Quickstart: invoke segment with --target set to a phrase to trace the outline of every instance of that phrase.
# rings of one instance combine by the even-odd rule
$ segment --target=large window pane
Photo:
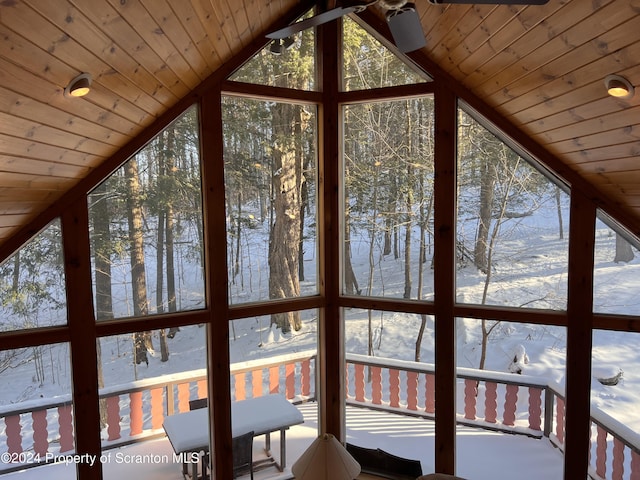
[[[596,243],[594,251],[594,311],[600,313],[631,315],[640,315],[640,264],[640,258],[637,247],[637,240],[624,233],[625,232],[609,217],[598,211],[598,219],[596,225]]]
[[[192,108],[167,128],[88,196],[91,227],[92,257],[94,274],[93,285],[96,298],[95,307],[98,320],[205,308],[201,188],[197,114]]]
[[[568,257],[569,196],[558,186],[468,114],[460,109],[458,143],[458,160],[457,273],[457,301],[461,303],[482,304],[561,310],[566,309]]]
[[[170,441],[144,442],[144,448],[114,449],[151,436],[164,435],[162,424],[167,417],[190,411],[190,400],[207,397],[206,350],[206,328],[195,325],[177,328],[138,332],[132,334],[103,337],[98,340],[98,363],[103,455],[107,460],[104,470],[106,479],[129,477],[148,478],[153,471],[174,472],[177,477],[182,469],[182,460],[187,459],[189,468],[192,458],[188,455],[184,457],[175,456]],[[201,423],[205,437],[207,421]]]
[[[0,331],[8,331],[66,324],[66,295],[60,223],[56,220],[13,255],[0,266]]]
[[[225,180],[227,209],[227,249],[229,272],[230,303],[239,303],[258,300],[292,298],[317,293],[316,224],[316,106],[296,105],[229,97],[224,97],[223,105]],[[289,328],[297,329],[298,325],[281,325],[286,332]]]
[[[433,102],[431,97],[418,99],[353,105],[344,107],[344,215],[343,290],[344,294],[433,300],[433,273],[430,267],[433,256]]]
[[[317,417],[318,405],[317,380],[317,334],[318,310],[303,310],[234,320],[229,324],[230,336],[231,376],[230,387],[232,402],[232,432],[234,436],[240,436],[248,432],[263,433],[261,429],[273,429],[270,440],[261,434],[254,437],[252,461],[270,463],[273,459],[288,470],[298,457],[317,436],[319,432]],[[280,316],[297,317],[301,325],[300,330],[283,333],[278,326]],[[266,457],[265,450],[270,442],[272,457]],[[276,430],[289,426],[286,435]],[[279,449],[282,441],[286,443],[285,450]]]
[[[434,423],[425,419],[433,419],[435,415],[434,322],[433,316],[359,309],[344,310],[345,319],[346,357],[346,414],[347,442],[363,448],[381,449],[397,456],[420,460],[424,472],[434,471]]]
[[[517,471],[524,468],[535,473],[537,478],[563,479],[563,459],[548,443],[534,440],[530,437],[542,438],[545,431],[549,431],[551,441],[561,445],[564,440],[564,381],[566,369],[566,327],[517,323],[484,319],[460,318],[457,322],[457,358],[458,374],[456,390],[457,398],[457,472],[466,478],[476,475],[485,477],[496,471]],[[478,454],[483,462],[477,463]],[[494,432],[483,431],[482,427]]]
[[[51,462],[58,456],[73,454],[75,449],[71,387],[71,376],[69,344],[50,344],[0,351],[0,382],[2,389],[0,396],[0,453],[2,457],[0,464],[0,474],[42,463]],[[56,479],[76,479],[75,468],[58,468]]]

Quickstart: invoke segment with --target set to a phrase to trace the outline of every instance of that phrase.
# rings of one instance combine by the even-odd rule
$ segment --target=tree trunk
[[[167,137],[167,152],[165,170],[168,188],[167,196],[170,200],[166,203],[165,214],[165,223],[166,271],[168,312],[177,312],[177,300],[175,282],[175,266],[174,215],[174,194],[177,188],[177,183],[175,177],[175,160],[174,156],[175,148],[175,132],[169,129]],[[161,361],[166,362],[169,358],[169,349],[165,329],[160,329]],[[173,338],[179,329],[172,328],[169,334],[169,338]]]
[[[292,298],[300,296],[300,289],[298,265],[300,238],[300,195],[301,169],[291,138],[294,134],[294,106],[282,103],[273,107],[274,146],[273,151],[274,162],[273,189],[274,220],[270,236],[269,253],[269,295],[270,299]],[[285,334],[293,328],[296,332],[301,329],[301,323],[299,311],[273,314],[270,322],[277,325]]]
[[[127,182],[127,211],[129,231],[132,288],[134,316],[138,317],[148,315],[148,307],[145,268],[142,220],[142,211],[137,162],[134,158],[125,163],[125,175]],[[136,364],[148,363],[147,350],[153,351],[150,331],[134,333],[134,360]]]
[[[558,218],[559,232],[559,239],[564,239],[564,233],[563,220],[561,204],[561,190],[557,185],[555,188],[555,195],[557,214]]]
[[[93,226],[93,242],[96,300],[96,321],[112,319],[114,317],[111,284],[111,261],[110,254],[111,250],[110,219],[107,195],[95,193],[90,196],[91,206],[90,212]],[[101,351],[100,338],[96,339],[98,387],[103,389],[105,385]],[[106,426],[107,420],[106,399],[100,399],[100,419],[101,427]]]
[[[500,199],[501,203],[500,208],[492,230],[488,246],[486,269],[486,276],[483,289],[481,304],[485,305],[488,293],[488,289],[492,276],[492,269],[493,255],[500,230],[501,225],[504,220],[508,202],[510,190],[512,185],[515,180],[518,162],[509,174],[508,182],[503,197]],[[481,356],[479,369],[484,369],[488,344],[488,340],[491,333],[501,321],[494,322],[491,327],[487,328],[487,321],[482,318],[482,333]]]
[[[622,236],[616,233],[616,248],[614,260],[615,264],[616,263],[622,262],[627,263],[634,259],[634,255],[631,244]]]
[[[488,240],[491,223],[491,217],[494,198],[495,174],[491,159],[485,158],[481,161],[479,176],[481,180],[480,189],[480,199],[479,222],[474,250],[474,263],[477,268],[485,274],[487,271],[487,252]]]

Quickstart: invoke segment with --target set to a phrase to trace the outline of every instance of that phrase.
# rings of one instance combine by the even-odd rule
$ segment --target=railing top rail
[[[240,373],[254,370],[258,368],[268,368],[281,365],[309,359],[315,357],[318,352],[315,350],[307,350],[299,352],[271,357],[267,359],[258,359],[242,362],[236,362],[231,365],[231,374]]]
[[[111,386],[99,389],[99,397],[103,398],[147,390],[166,386],[170,384],[190,382],[203,380],[207,378],[206,368],[164,375],[147,379],[139,380]],[[15,404],[0,406],[0,418],[41,410],[55,408],[65,405],[71,405],[73,397],[69,394],[44,400],[40,399],[29,400]],[[253,370],[259,368],[267,368],[312,358],[316,355],[316,350],[307,350],[300,352],[275,356],[265,360],[259,359],[246,362],[238,362],[231,364],[230,369],[232,374]]]
[[[548,387],[549,383],[546,379],[535,376],[494,371],[473,369],[464,367],[457,367],[456,370],[458,378],[482,381],[491,381],[497,383],[527,387],[532,387],[544,389]]]
[[[595,407],[591,407],[591,418],[593,422],[606,430],[621,441],[628,447],[640,455],[640,435],[613,417],[606,413]]]
[[[102,398],[134,392],[144,391],[154,388],[163,387],[170,384],[202,380],[207,378],[206,373],[206,369],[198,369],[189,371],[172,374],[168,374],[157,377],[129,382],[100,389],[99,397]]]
[[[434,364],[387,358],[373,357],[359,354],[347,353],[346,358],[347,363],[357,363],[372,366],[377,366],[421,373],[435,373],[435,366]]]
[[[37,399],[29,400],[15,404],[0,406],[0,418],[13,416],[34,411],[56,408],[63,406],[67,406],[72,404],[72,396],[68,394],[47,399],[45,404],[42,399]]]
[[[462,367],[457,367],[457,378],[470,379],[481,381],[489,380],[498,383],[522,386],[527,387],[546,388],[549,382],[536,376],[520,375],[510,373],[485,370],[480,370]],[[434,364],[394,359],[372,357],[364,355],[348,353],[346,356],[347,362],[358,363],[371,366],[377,366],[421,373],[434,374],[436,368]]]

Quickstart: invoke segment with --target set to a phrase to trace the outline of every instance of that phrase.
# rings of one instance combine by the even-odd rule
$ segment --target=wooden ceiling
[[[25,235],[29,223],[41,224],[56,203],[151,124],[164,115],[239,52],[264,39],[263,35],[300,8],[298,0],[1,0],[0,9],[0,246]],[[413,56],[416,61],[437,66],[438,76],[457,81],[456,90],[492,107],[515,132],[524,132],[544,151],[587,181],[606,204],[622,212],[629,230],[640,233],[640,92],[632,100],[617,100],[606,95],[603,79],[610,74],[622,74],[635,85],[640,85],[640,0],[550,0],[545,6],[431,5],[425,0],[416,0],[428,46]],[[67,99],[62,92],[70,80],[83,71],[93,75],[93,91],[82,99]],[[381,8],[371,6],[362,18],[385,31]]]

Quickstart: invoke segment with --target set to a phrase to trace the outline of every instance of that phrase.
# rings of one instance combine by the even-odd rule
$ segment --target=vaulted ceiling
[[[36,227],[72,191],[125,145],[135,144],[135,137],[181,102],[238,53],[265,40],[263,35],[303,11],[298,0],[1,0],[0,9],[0,247],[14,238],[24,236],[34,218]],[[525,134],[530,144],[572,175],[579,175],[599,203],[616,210],[632,232],[640,233],[640,93],[628,101],[607,96],[603,79],[610,74],[621,74],[636,85],[640,84],[640,0],[551,0],[544,6],[433,5],[424,0],[416,1],[428,46],[409,55],[455,85],[456,92],[497,112],[500,126],[509,126],[514,137]],[[92,94],[80,99],[66,98],[62,92],[71,79],[84,71],[93,75]],[[372,5],[362,17],[388,37],[381,8]]]

